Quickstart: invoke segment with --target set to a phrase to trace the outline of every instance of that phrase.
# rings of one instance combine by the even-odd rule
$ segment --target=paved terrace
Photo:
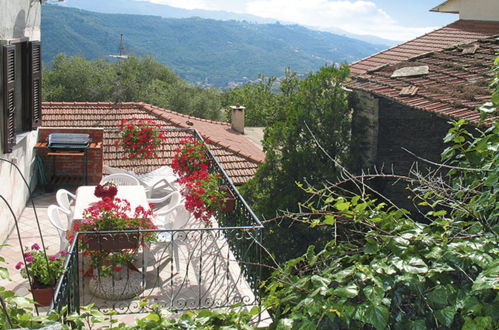
[[[142,313],[138,305],[139,297],[147,297],[151,302],[158,303],[171,311],[204,308],[209,308],[241,302],[245,304],[251,304],[257,301],[240,267],[227,242],[228,237],[248,240],[248,247],[252,245],[250,232],[206,231],[189,230],[184,232],[174,233],[174,246],[173,251],[178,257],[179,268],[177,267],[170,248],[167,244],[159,242],[153,243],[140,254],[136,263],[141,272],[130,272],[125,275],[124,286],[139,285],[145,284],[143,292],[137,297],[126,300],[114,301],[97,297],[88,290],[92,285],[94,291],[106,291],[112,280],[99,281],[80,274],[80,302],[81,306],[93,303],[101,310],[116,309],[122,314]],[[29,284],[27,279],[22,278],[15,266],[22,258],[16,229],[14,229],[6,242],[7,245],[0,248],[0,253],[6,260],[11,280],[0,280],[1,285],[21,296],[29,295]],[[47,206],[56,204],[55,193],[35,193],[34,201],[43,237],[50,254],[56,254],[59,249],[59,238],[56,230],[51,224],[47,215]],[[23,246],[30,246],[34,243],[41,243],[33,209],[29,203],[18,220]],[[187,227],[193,229],[205,227],[191,216]],[[127,315],[120,319],[132,323],[137,314]],[[84,258],[80,258],[80,270],[89,267]],[[113,281],[112,290],[116,291],[120,290],[119,282]],[[263,318],[269,320],[269,315],[265,311]],[[49,308],[43,307],[39,311],[46,312]]]

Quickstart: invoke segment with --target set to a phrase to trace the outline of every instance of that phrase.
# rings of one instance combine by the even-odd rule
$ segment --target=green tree
[[[349,74],[348,66],[344,65],[340,67],[326,66],[316,73],[309,75],[295,87],[292,80],[283,85],[283,93],[287,101],[282,103],[284,119],[274,123],[265,130],[264,147],[266,154],[265,162],[259,168],[254,178],[244,187],[243,192],[257,213],[267,218],[273,218],[278,210],[296,210],[298,202],[305,199],[306,194],[297,186],[296,182],[306,182],[312,185],[335,180],[338,171],[315,141],[326,147],[326,152],[340,163],[347,164],[349,157],[350,131],[350,109],[348,105],[348,94],[342,86]],[[289,222],[273,222],[267,224],[266,240],[278,259],[285,260],[304,251],[309,242],[318,240],[321,234],[302,225],[293,224],[293,228],[289,229]]]
[[[330,227],[335,235],[323,248],[316,249],[312,244],[304,255],[288,261],[276,271],[266,285],[265,305],[282,328],[298,328],[339,329],[343,328],[414,329],[495,329],[499,321],[499,264],[498,259],[499,205],[497,201],[499,170],[499,120],[489,117],[486,129],[472,134],[465,129],[465,120],[455,121],[444,140],[451,145],[442,153],[448,179],[443,181],[438,168],[431,173],[417,173],[409,178],[420,204],[430,208],[426,215],[429,224],[418,223],[409,212],[376,200],[365,193],[353,197],[346,195],[339,184],[331,184],[322,189],[306,188],[316,203],[303,204],[301,212],[286,215],[316,227]],[[499,104],[499,76],[495,76],[492,102],[483,108],[489,113],[495,113]],[[362,185],[362,178],[345,175],[350,180]],[[499,70],[499,58],[494,67]]]
[[[259,82],[238,87],[224,93],[222,103],[227,112],[227,116],[230,116],[230,107],[239,104],[245,107],[245,126],[264,127],[269,126],[276,122],[284,120],[286,114],[286,110],[289,105],[290,98],[296,91],[299,82],[294,71],[293,73],[289,67],[285,72],[284,78],[279,82],[276,77],[269,77],[259,76]]]
[[[97,101],[111,101],[111,96],[113,92],[115,77],[115,71],[110,63],[102,59],[92,61],[88,61],[79,56],[69,57],[62,54],[58,54],[51,64],[51,69],[45,69],[43,73],[42,95],[45,101],[86,101],[90,102]]]
[[[179,77],[172,71],[149,55],[142,57],[129,56],[127,59],[112,63],[101,59],[90,61],[80,57],[68,57],[59,53],[51,64],[50,68],[44,70],[43,79],[43,96],[45,101],[91,101],[126,102],[144,102],[183,113],[209,119],[218,120],[222,119],[221,108],[221,92],[215,89],[204,89],[190,84]]]

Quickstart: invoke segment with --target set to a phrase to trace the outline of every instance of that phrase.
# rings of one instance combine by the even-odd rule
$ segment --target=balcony
[[[90,266],[89,256],[82,253],[82,245],[89,233],[76,233],[75,239],[68,249],[69,253],[65,263],[65,272],[58,282],[51,309],[59,311],[66,305],[68,313],[79,312],[81,306],[91,304],[103,311],[114,310],[121,315],[146,313],[148,308],[139,302],[143,300],[157,304],[170,312],[176,312],[237,306],[242,307],[260,305],[259,289],[261,269],[261,240],[263,226],[233,185],[210,151],[210,170],[220,174],[222,182],[236,197],[234,210],[227,212],[217,212],[210,227],[191,216],[187,225],[181,229],[173,230],[140,230],[113,232],[92,232],[95,243],[95,250],[105,254],[109,251],[134,251],[133,261],[111,276],[106,276]],[[57,234],[45,216],[45,208],[55,200],[53,194],[46,194],[35,198],[45,239],[50,242],[52,250],[56,245]],[[195,130],[170,130],[177,140],[189,135],[201,139]],[[33,227],[34,218],[29,219],[31,210],[27,207],[20,226]],[[119,246],[119,240],[109,238],[118,236],[128,242],[135,241],[136,246],[128,247]],[[23,237],[23,244],[27,246],[38,239],[34,237]],[[146,238],[155,237],[151,240]]]

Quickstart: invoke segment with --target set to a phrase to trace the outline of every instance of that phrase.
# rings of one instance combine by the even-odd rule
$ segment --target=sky
[[[339,28],[348,32],[358,34],[368,34],[391,40],[403,41],[408,40],[447,24],[458,19],[458,15],[452,14],[428,12],[430,9],[445,1],[443,0],[145,0],[153,3],[164,4],[179,8],[190,9],[220,10],[247,14],[274,19],[284,22],[294,23],[321,30]]]

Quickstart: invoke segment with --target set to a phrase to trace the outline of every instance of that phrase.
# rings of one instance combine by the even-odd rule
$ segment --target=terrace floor
[[[187,231],[171,233],[174,239],[168,244],[161,242],[154,242],[141,249],[136,264],[140,272],[126,272],[121,280],[103,279],[80,275],[80,306],[94,303],[96,307],[102,310],[117,309],[121,314],[144,313],[138,303],[141,297],[152,303],[157,303],[165,309],[175,313],[184,310],[204,308],[215,308],[240,303],[244,305],[251,305],[257,301],[227,241],[229,237],[236,236],[240,239],[251,239],[251,233],[238,233],[216,230],[216,223],[212,226],[213,230],[204,231],[196,230],[205,226],[191,216]],[[29,285],[27,279],[22,278],[20,272],[14,266],[23,259],[17,232],[14,228],[4,246],[0,248],[0,255],[5,258],[11,281],[0,280],[1,285],[21,296],[29,295]],[[56,229],[51,224],[47,215],[47,206],[56,204],[55,193],[35,194],[34,202],[39,221],[39,226],[50,255],[59,252],[59,237]],[[18,221],[23,247],[29,247],[35,243],[42,245],[33,209],[29,202]],[[139,292],[134,298],[115,300],[96,297],[95,292],[116,291],[133,286],[139,286]],[[259,326],[265,326],[271,322],[268,313],[264,311]],[[88,269],[88,260],[80,257],[79,269]],[[132,323],[137,314],[125,316],[122,320]],[[43,312],[49,308],[39,308]]]

